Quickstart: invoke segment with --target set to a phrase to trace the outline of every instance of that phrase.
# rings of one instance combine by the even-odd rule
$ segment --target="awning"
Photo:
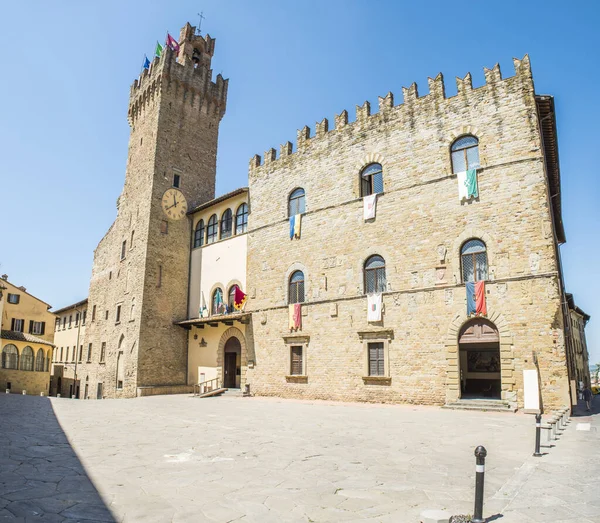
[[[215,315],[208,317],[189,319],[173,323],[189,330],[194,326],[202,329],[206,326],[213,327],[219,326],[219,324],[232,325],[236,322],[243,324],[249,324],[252,314],[248,312],[236,312],[234,313]]]

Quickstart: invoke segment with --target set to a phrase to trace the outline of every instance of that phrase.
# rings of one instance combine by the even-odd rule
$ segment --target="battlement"
[[[280,146],[279,157],[273,147],[264,153],[264,163],[259,155],[254,155],[250,161],[249,168],[251,172],[256,170],[273,166],[280,160],[291,157],[305,150],[312,144],[337,132],[350,132],[361,129],[376,119],[386,121],[401,116],[402,111],[445,111],[444,104],[458,99],[468,102],[469,98],[475,95],[480,96],[483,91],[488,91],[492,94],[516,81],[522,88],[533,92],[533,82],[529,56],[525,55],[522,59],[512,58],[516,75],[503,79],[497,63],[492,69],[484,68],[485,85],[473,89],[471,73],[467,73],[464,78],[456,77],[457,95],[450,97],[446,97],[443,75],[439,73],[435,78],[428,78],[429,94],[419,97],[417,83],[402,88],[403,104],[394,105],[394,96],[390,91],[385,97],[378,97],[379,112],[371,115],[371,104],[367,101],[361,106],[356,105],[356,121],[348,123],[348,111],[344,110],[339,115],[335,115],[335,128],[330,130],[327,117],[317,123],[315,135],[311,137],[311,131],[308,125],[297,131],[296,152],[294,152],[293,144],[289,141]]]
[[[225,115],[228,81],[220,74],[212,81],[211,61],[215,47],[215,40],[208,35],[204,37],[195,34],[195,28],[188,23],[182,29],[180,33],[179,52],[177,53],[165,46],[160,57],[154,57],[149,69],[144,69],[139,78],[134,81],[130,89],[128,120],[131,127],[143,114],[144,110],[161,92],[168,91],[180,97],[182,102],[187,103],[206,114],[216,115],[220,120]]]

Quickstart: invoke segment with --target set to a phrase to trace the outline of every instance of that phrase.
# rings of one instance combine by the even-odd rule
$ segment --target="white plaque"
[[[536,412],[540,410],[538,376],[537,370],[533,369],[534,370],[523,370],[524,398],[524,410],[536,411]]]

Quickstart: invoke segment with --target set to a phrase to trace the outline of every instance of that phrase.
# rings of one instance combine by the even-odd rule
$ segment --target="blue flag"
[[[476,307],[475,286],[474,282],[466,282],[467,305],[467,316],[469,316],[476,313]]]
[[[150,65],[150,61],[148,59],[146,55],[145,54],[145,59],[143,64],[143,68],[145,69],[149,69]]]
[[[290,229],[290,239],[293,239],[294,235],[295,223],[295,215],[291,215],[289,219]]]

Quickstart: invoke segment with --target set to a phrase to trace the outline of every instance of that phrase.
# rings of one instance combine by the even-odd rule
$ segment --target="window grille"
[[[488,266],[486,248],[485,244],[481,240],[475,239],[471,239],[464,243],[461,249],[461,260],[462,266],[463,282],[474,282],[488,279]]]
[[[223,214],[221,218],[220,229],[220,239],[230,238],[232,234],[232,211],[228,208]]]
[[[22,351],[21,356],[20,369],[24,371],[33,371],[34,357],[34,353],[32,347],[26,346]]]
[[[289,287],[289,296],[288,303],[291,304],[299,303],[303,303],[305,299],[304,292],[304,275],[302,271],[296,271],[290,276]]]
[[[463,136],[454,142],[451,148],[451,153],[453,173],[459,173],[471,169],[478,168],[480,167],[478,147],[478,139],[473,136]]]
[[[384,342],[373,342],[368,344],[369,356],[369,376],[385,376],[384,353]]]
[[[361,173],[361,196],[367,196],[369,195],[383,192],[383,177],[382,166],[377,163],[366,166]]]
[[[18,361],[19,357],[17,347],[12,344],[8,344],[3,348],[2,353],[2,368],[7,369],[18,369]]]
[[[35,371],[38,372],[43,372],[44,370],[45,359],[44,350],[40,348],[37,352],[35,362]]]
[[[210,217],[208,222],[207,229],[207,239],[206,243],[209,244],[213,243],[217,240],[218,226],[218,222],[216,214],[215,214]]]
[[[202,219],[197,223],[196,228],[194,234],[194,241],[193,246],[194,248],[202,246],[204,244],[204,240],[205,228],[204,222]]]
[[[288,216],[290,217],[299,214],[305,213],[305,191],[301,188],[296,188],[291,194],[289,198],[288,207]]]
[[[290,375],[303,375],[303,346],[291,346],[291,364]]]
[[[239,234],[247,232],[248,218],[248,205],[244,202],[238,209],[236,213],[236,227],[235,234]]]
[[[368,294],[385,292],[387,283],[386,281],[385,262],[383,258],[377,254],[367,259],[364,269],[364,279],[365,293]]]

